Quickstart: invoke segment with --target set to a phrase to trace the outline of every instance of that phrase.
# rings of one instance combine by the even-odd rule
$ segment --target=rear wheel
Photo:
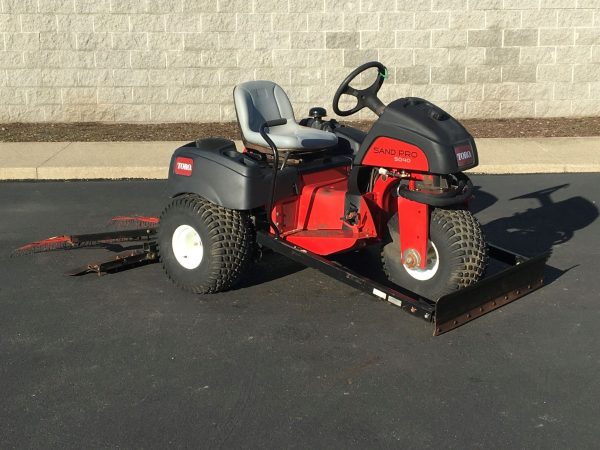
[[[158,243],[160,259],[167,275],[178,287],[197,293],[212,293],[226,290],[239,281],[251,262],[255,239],[253,225],[247,212],[227,209],[214,204],[203,198],[195,195],[184,195],[173,200],[165,209],[161,215],[158,233]]]
[[[382,258],[386,274],[392,282],[430,299],[435,300],[444,295],[467,286],[477,281],[483,276],[487,260],[486,247],[480,225],[469,211],[460,210],[433,209],[431,213],[430,226],[430,237],[425,268],[408,268],[401,262],[400,247],[400,238],[398,228],[398,216],[394,215],[387,224],[391,241],[383,247]]]

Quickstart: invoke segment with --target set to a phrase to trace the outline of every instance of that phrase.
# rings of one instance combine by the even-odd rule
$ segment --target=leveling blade
[[[436,302],[434,337],[456,328],[489,312],[501,307],[543,286],[543,276],[545,265],[551,253],[547,252],[531,258],[527,258],[495,246],[489,245],[490,256],[512,266],[507,268],[468,287],[442,297]]]
[[[485,278],[472,285],[442,297],[437,301],[426,299],[399,286],[394,289],[376,282],[336,262],[290,244],[264,232],[257,232],[257,239],[259,243],[291,259],[320,271],[340,281],[391,303],[414,316],[435,323],[434,336],[445,333],[519,298],[542,286],[544,269],[551,252],[547,252],[537,256],[529,258],[493,245],[488,245],[488,254],[490,258],[510,266],[499,272]]]

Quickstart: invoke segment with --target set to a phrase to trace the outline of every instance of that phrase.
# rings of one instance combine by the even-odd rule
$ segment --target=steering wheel
[[[362,109],[366,106],[379,116],[383,113],[385,106],[377,96],[377,93],[380,89],[387,75],[387,69],[384,65],[377,61],[371,61],[360,66],[351,72],[342,82],[335,93],[333,100],[333,111],[340,116],[348,116],[354,114]],[[367,88],[360,90],[349,85],[358,75],[371,68],[377,68],[378,72],[376,80]],[[349,110],[340,110],[339,105],[340,97],[345,94],[357,97],[357,105],[353,108]]]

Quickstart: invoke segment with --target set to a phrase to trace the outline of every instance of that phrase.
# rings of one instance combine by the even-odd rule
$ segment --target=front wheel
[[[223,208],[197,195],[185,195],[176,198],[167,206],[161,215],[158,233],[158,244],[160,260],[167,275],[178,287],[197,293],[212,293],[226,290],[236,284],[244,273],[252,259],[255,238],[253,224],[246,212]]]
[[[467,286],[477,281],[483,276],[487,260],[486,247],[480,225],[470,212],[465,210],[436,209],[432,209],[430,221],[429,241],[425,268],[408,268],[401,262],[398,216],[394,215],[387,224],[391,241],[382,248],[382,259],[386,274],[392,282],[427,298],[435,300],[442,296]]]

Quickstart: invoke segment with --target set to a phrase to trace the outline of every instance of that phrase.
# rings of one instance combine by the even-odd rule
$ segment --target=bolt
[[[404,262],[405,267],[412,269],[420,265],[420,256],[418,252],[414,249],[413,250],[412,248],[405,251]]]

